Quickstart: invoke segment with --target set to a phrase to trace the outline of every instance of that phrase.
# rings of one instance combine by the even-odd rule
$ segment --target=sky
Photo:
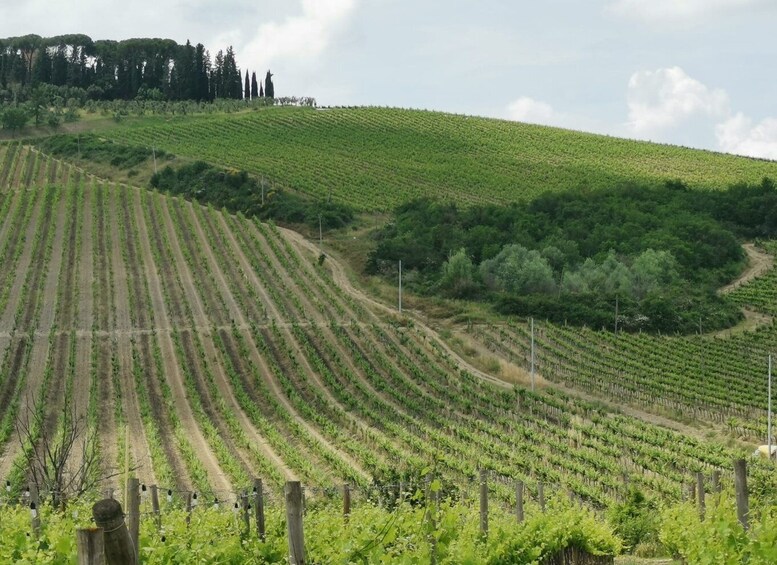
[[[313,96],[320,105],[372,105],[427,109],[521,121],[777,160],[777,0],[479,0],[73,0],[0,0],[0,38],[35,33],[44,36],[83,32],[94,39],[123,39],[133,37],[162,37],[205,44],[212,55],[232,44],[240,67],[261,75],[272,69],[277,96]]]

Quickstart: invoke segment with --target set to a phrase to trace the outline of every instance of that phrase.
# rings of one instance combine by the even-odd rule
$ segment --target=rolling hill
[[[0,476],[18,490],[25,481],[30,447],[15,441],[15,423],[29,421],[31,399],[39,398],[42,418],[36,437],[55,433],[70,410],[87,422],[106,473],[121,469],[128,458],[142,482],[228,499],[258,476],[274,487],[293,477],[314,486],[387,484],[433,464],[448,484],[468,486],[482,465],[492,473],[494,494],[505,501],[514,496],[512,480],[523,479],[534,494],[540,481],[549,489],[572,493],[598,507],[622,497],[629,487],[623,479],[661,497],[676,499],[694,471],[727,471],[735,451],[688,433],[674,431],[551,386],[534,393],[479,371],[458,356],[431,329],[412,316],[400,316],[351,287],[341,265],[293,232],[138,188],[108,183],[23,145],[0,145],[0,255],[3,265],[0,301]]]
[[[425,111],[375,108],[323,109],[276,107],[246,113],[184,116],[129,118],[119,127],[106,129],[101,135],[127,143],[159,147],[175,154],[264,176],[273,183],[316,197],[347,203],[362,211],[390,210],[411,198],[426,197],[449,199],[459,203],[507,203],[531,198],[540,192],[602,188],[625,182],[660,182],[679,179],[690,186],[705,189],[723,189],[737,182],[759,182],[765,175],[777,179],[777,162],[767,161],[500,120]]]

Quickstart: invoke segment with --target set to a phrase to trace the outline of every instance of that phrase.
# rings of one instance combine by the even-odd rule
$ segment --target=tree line
[[[70,89],[81,89],[90,100],[185,100],[212,101],[216,99],[249,99],[261,97],[274,98],[275,94],[272,73],[268,70],[263,81],[257,80],[256,73],[240,72],[232,46],[219,51],[213,59],[202,43],[181,45],[171,39],[141,38],[118,41],[110,40],[93,40],[87,35],[75,34],[46,37],[30,34],[23,36],[0,39],[0,101],[24,101],[36,87],[46,85]]]

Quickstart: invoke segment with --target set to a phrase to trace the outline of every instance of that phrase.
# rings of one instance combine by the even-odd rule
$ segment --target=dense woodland
[[[453,204],[424,199],[397,208],[394,221],[377,235],[377,245],[367,264],[372,273],[395,273],[397,262],[402,259],[406,284],[415,291],[491,301],[501,313],[525,315],[596,327],[619,325],[619,329],[690,333],[698,329],[700,321],[708,329],[728,326],[739,317],[736,306],[717,296],[715,290],[739,272],[745,260],[738,238],[768,238],[777,235],[777,191],[772,181],[765,178],[761,184],[735,186],[726,191],[696,191],[676,181],[659,186],[626,185],[608,190],[545,194],[526,204],[479,206],[462,209]]]
[[[232,46],[212,57],[203,44],[192,45],[188,40],[183,46],[170,39],[142,38],[119,41],[109,40],[94,40],[83,34],[64,35],[47,38],[31,34],[25,36],[0,39],[0,101],[23,101],[30,97],[36,88],[44,87],[45,92],[54,90],[63,98],[87,98],[93,100],[135,99],[212,101],[218,98],[235,99],[264,97],[273,98],[275,93],[270,71],[265,76],[264,81],[257,80],[255,73],[250,77],[239,69]]]

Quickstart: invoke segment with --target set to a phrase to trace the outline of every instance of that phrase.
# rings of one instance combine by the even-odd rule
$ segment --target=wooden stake
[[[539,482],[537,486],[538,496],[538,502],[540,506],[542,512],[545,512],[545,505],[544,486],[542,482]]]
[[[36,538],[40,537],[41,530],[40,509],[39,493],[36,485],[34,483],[29,486],[30,494],[30,503],[29,503],[31,518],[31,526],[33,534]]]
[[[191,523],[192,505],[192,492],[188,491],[186,494],[186,501],[185,506],[187,514],[186,518],[186,522],[187,526]]]
[[[704,521],[705,513],[705,495],[704,480],[704,476],[702,472],[697,472],[696,476],[697,482],[697,497],[700,519]]]
[[[105,559],[106,563],[113,565],[135,565],[136,561],[135,551],[125,522],[121,505],[118,501],[111,499],[104,499],[94,504],[92,510],[95,523],[98,527],[103,529],[103,536]]]
[[[524,493],[524,485],[522,481],[516,481],[516,518],[519,523],[523,521],[524,519],[523,497]]]
[[[131,540],[136,556],[139,554],[139,535],[140,513],[140,501],[139,480],[136,478],[130,478],[128,482],[128,517],[128,527]],[[137,558],[135,562],[137,563]]]
[[[720,472],[716,470],[712,472],[712,488],[713,492],[717,493],[721,493],[720,476]]]
[[[734,462],[735,485],[737,508],[737,516],[744,529],[748,530],[748,523],[749,505],[747,483],[747,472],[746,461],[743,459],[739,459]]]
[[[343,486],[343,514],[345,523],[348,523],[349,518],[351,511],[351,497],[350,486],[347,482]]]
[[[245,526],[245,534],[246,540],[250,535],[250,507],[248,494],[245,489],[241,491],[241,501],[243,514],[243,518]]]
[[[286,509],[288,538],[289,558],[290,565],[304,565],[306,562],[304,542],[303,520],[302,491],[301,483],[298,481],[287,481],[284,489]]]
[[[157,523],[157,527],[161,529],[161,515],[158,494],[158,489],[157,485],[151,485],[150,488],[151,494],[152,510],[154,514]]]
[[[487,537],[488,533],[488,494],[487,471],[481,468],[480,473],[480,532],[482,536]]]
[[[104,535],[102,528],[77,529],[77,560],[78,565],[105,565],[105,558]]]
[[[262,479],[256,478],[258,479],[254,479],[254,499],[255,519],[258,537],[262,542],[266,542],[265,517],[264,512],[263,489]]]

